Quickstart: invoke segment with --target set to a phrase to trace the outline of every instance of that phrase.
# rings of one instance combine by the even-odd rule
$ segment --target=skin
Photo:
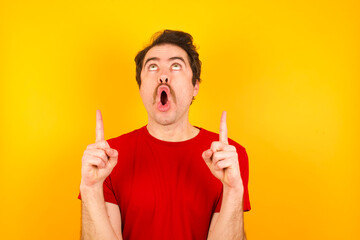
[[[148,123],[147,128],[150,134],[161,140],[174,142],[187,140],[196,136],[200,131],[190,124],[188,119],[189,109],[192,99],[199,92],[199,83],[192,84],[192,72],[186,52],[176,45],[164,44],[150,48],[144,59],[144,64],[141,77],[140,95],[148,114]],[[116,164],[119,153],[110,147],[104,139],[104,130],[101,112],[97,109],[96,126],[96,142],[87,146],[82,159],[82,175],[80,187],[82,199],[82,239],[122,239],[121,230],[121,214],[118,206],[114,204],[105,202],[103,196],[103,183]],[[209,230],[208,239],[246,239],[243,222],[243,204],[242,200],[244,191],[241,177],[236,148],[228,144],[226,118],[226,112],[223,112],[220,123],[219,140],[214,142],[203,152],[202,156],[213,175],[223,183],[223,199],[220,213],[214,213]],[[159,85],[167,83],[174,93],[168,96],[170,107],[167,111],[160,111],[159,106],[160,96],[156,91]]]
[[[147,127],[150,134],[159,139],[167,141],[181,141],[189,139],[198,134],[199,130],[191,125],[188,120],[189,108],[192,100],[197,94],[199,90],[199,83],[197,82],[194,87],[191,81],[192,77],[192,72],[188,58],[187,53],[180,47],[168,44],[152,47],[147,53],[144,59],[143,69],[141,73],[141,78],[140,95],[144,105],[148,114],[148,122]],[[153,99],[154,92],[159,84],[164,83],[167,78],[167,83],[173,90],[176,94],[168,97],[171,106],[168,111],[162,112],[157,109],[157,105],[160,100],[160,96],[156,96],[155,105]],[[171,60],[172,57],[178,57],[184,60],[176,59]],[[147,61],[149,58],[154,60]],[[155,57],[159,59],[152,59]]]

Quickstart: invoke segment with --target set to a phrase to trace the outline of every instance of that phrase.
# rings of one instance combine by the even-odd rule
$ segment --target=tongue
[[[167,95],[165,91],[162,91],[161,95],[161,99],[159,100],[161,100],[161,104],[164,105],[166,104],[168,100]]]

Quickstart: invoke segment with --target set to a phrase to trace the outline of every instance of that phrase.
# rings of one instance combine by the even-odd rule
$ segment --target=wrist
[[[93,193],[101,191],[102,193],[103,189],[103,183],[94,184],[92,185],[88,185],[81,181],[80,186],[80,190],[81,194],[86,193],[84,194],[89,193]]]
[[[242,198],[244,193],[244,189],[242,184],[241,184],[234,186],[231,187],[224,184],[223,187],[223,191],[224,195],[227,195],[237,197],[241,197],[242,200]]]

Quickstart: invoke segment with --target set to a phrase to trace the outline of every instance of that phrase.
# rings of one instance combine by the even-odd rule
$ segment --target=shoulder
[[[142,128],[136,129],[132,131],[113,138],[107,139],[108,144],[109,142],[110,147],[115,148],[118,146],[123,145],[128,145],[135,142],[143,133],[143,129],[146,127],[144,125]]]
[[[107,141],[110,147],[117,150],[119,154],[119,156],[118,161],[111,174],[112,177],[118,176],[121,172],[122,173],[130,168],[131,170],[131,166],[133,162],[132,159],[134,159],[135,154],[139,147],[140,146],[141,147],[139,139],[141,139],[143,135],[143,127],[140,128],[113,138],[108,139]]]
[[[205,129],[200,127],[199,128],[201,129],[202,133],[202,137],[208,139],[210,139],[212,141],[219,141],[219,134]],[[228,138],[229,144],[235,146],[238,151],[244,152],[245,150],[245,148],[240,144],[234,140],[230,138]]]
[[[198,127],[200,130],[202,134],[201,136],[204,138],[210,139],[214,141],[217,141],[219,138],[219,134],[208,130],[200,127]]]

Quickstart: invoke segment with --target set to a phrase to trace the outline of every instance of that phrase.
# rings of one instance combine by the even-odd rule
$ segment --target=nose
[[[159,82],[162,83],[169,83],[169,77],[166,75],[161,75],[159,79]]]

